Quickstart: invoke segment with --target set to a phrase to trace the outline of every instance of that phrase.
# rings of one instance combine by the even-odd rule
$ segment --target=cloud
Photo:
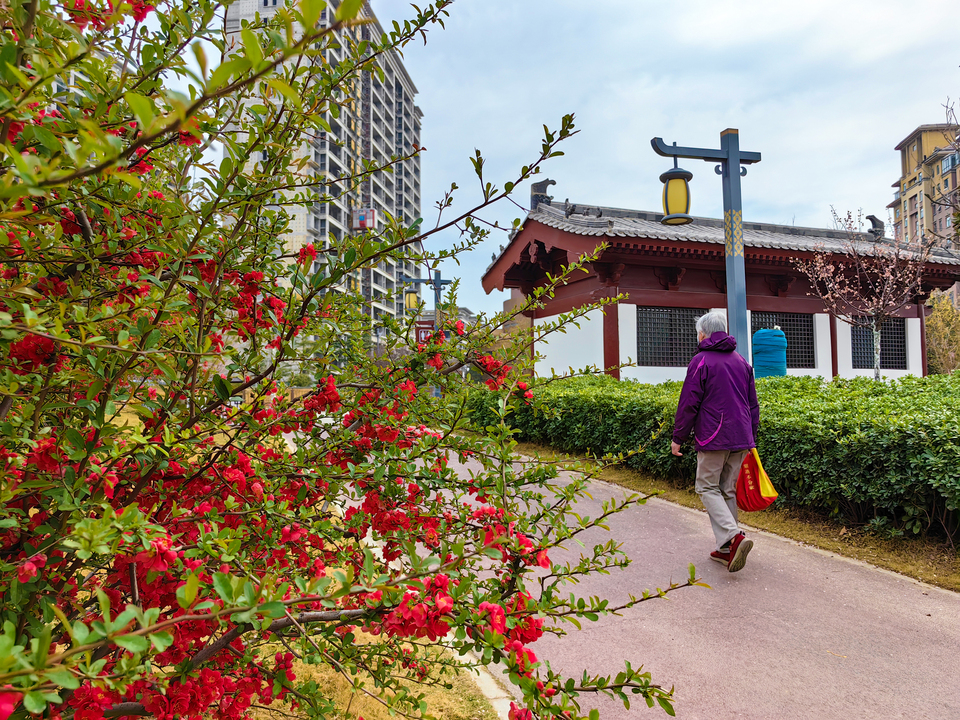
[[[650,150],[650,137],[686,145],[716,147],[723,128],[738,127],[743,149],[761,152],[764,161],[751,167],[742,187],[746,220],[829,227],[831,205],[842,211],[860,208],[883,217],[899,172],[899,156],[892,148],[919,124],[943,122],[946,97],[960,93],[956,44],[949,21],[956,9],[941,0],[925,0],[908,6],[888,0],[813,0],[803,3],[772,3],[767,0],[689,0],[684,3],[614,0],[587,4],[565,0],[456,0],[445,29],[430,34],[426,45],[409,45],[404,61],[420,92],[418,101],[424,113],[423,199],[426,225],[434,216],[429,206],[454,181],[463,188],[454,207],[465,210],[480,197],[467,157],[478,147],[486,154],[489,177],[500,184],[537,155],[544,122],[555,128],[564,113],[575,112],[580,133],[564,145],[565,157],[550,162],[543,172],[558,182],[551,190],[559,200],[657,211],[660,201],[659,173],[669,164]],[[459,302],[475,310],[499,310],[504,295],[485,296],[478,281],[506,234],[497,234],[457,267],[444,268],[444,274],[463,277]],[[693,213],[717,217],[721,212],[720,180],[707,162],[684,161],[693,173]],[[374,0],[374,9],[384,23],[409,15],[406,1]],[[507,224],[522,211],[507,205],[484,213],[485,218]],[[528,188],[518,190],[517,202],[528,203]],[[447,233],[436,244],[451,243],[455,235]]]

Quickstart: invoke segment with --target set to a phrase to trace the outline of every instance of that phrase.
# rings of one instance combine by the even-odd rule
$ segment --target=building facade
[[[328,253],[344,235],[378,230],[387,214],[408,226],[421,217],[421,162],[419,154],[422,112],[415,102],[417,89],[396,51],[382,55],[378,63],[382,73],[362,73],[346,93],[339,115],[325,114],[330,130],[309,139],[294,155],[294,161],[305,158],[310,175],[330,181],[328,201],[287,208],[292,217],[285,245],[291,253],[310,243]],[[397,318],[405,313],[401,276],[419,278],[423,271],[412,262],[387,259],[361,271],[351,280],[363,291],[372,324],[385,315]],[[334,66],[345,59],[350,43],[378,40],[384,32],[368,2],[361,12],[369,23],[341,31],[340,48],[327,48],[323,60]],[[238,34],[243,20],[253,22],[258,14],[266,20],[286,0],[238,0],[227,8],[226,32]],[[330,0],[318,24],[329,26],[340,0]],[[347,180],[361,175],[371,163],[376,167],[391,166],[392,171],[369,172],[359,182]]]
[[[931,234],[947,238],[953,235],[953,200],[956,196],[960,157],[956,142],[960,126],[948,124],[920,125],[895,147],[901,156],[901,177],[891,186],[895,189],[893,201],[887,206],[892,212],[896,237],[906,243]]]
[[[485,291],[509,289],[526,296],[569,263],[607,243],[601,256],[559,288],[532,317],[537,376],[589,366],[603,369],[613,376],[653,383],[684,379],[687,364],[697,350],[695,319],[711,310],[726,311],[724,230],[720,220],[696,217],[690,225],[662,226],[662,214],[613,208],[555,205],[535,199],[526,220],[482,278]],[[847,237],[843,231],[744,222],[743,232],[748,314],[752,330],[780,326],[787,336],[787,374],[832,377],[873,376],[873,334],[828,313],[794,263],[796,259],[811,259],[815,252],[829,252],[841,258]],[[926,374],[924,304],[919,297],[882,329],[881,372],[887,377]],[[625,293],[626,299],[590,312],[576,328],[538,338],[537,329],[572,309]],[[960,259],[939,253],[925,266],[924,290],[948,288],[960,277]],[[739,351],[752,361],[750,344]]]

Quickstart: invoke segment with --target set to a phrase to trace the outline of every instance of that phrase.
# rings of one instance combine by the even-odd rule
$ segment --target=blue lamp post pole
[[[410,284],[425,284],[433,287],[435,295],[435,316],[436,326],[439,327],[440,319],[440,308],[442,287],[451,284],[453,280],[445,280],[441,278],[441,274],[439,268],[433,272],[432,278],[412,278],[401,275],[399,279],[401,283]]]
[[[726,273],[727,314],[730,333],[736,340],[740,353],[746,355],[749,338],[749,328],[747,317],[740,176],[746,175],[746,168],[741,166],[760,162],[762,154],[754,152],[741,152],[739,145],[739,135],[737,129],[725,129],[720,136],[720,149],[691,148],[666,145],[660,137],[653,138],[650,143],[657,154],[665,157],[699,159],[709,162],[718,162],[715,171],[722,176]]]

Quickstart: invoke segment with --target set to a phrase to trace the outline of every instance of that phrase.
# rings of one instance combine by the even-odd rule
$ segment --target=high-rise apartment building
[[[920,126],[896,146],[901,155],[901,178],[891,186],[896,189],[894,200],[887,206],[893,213],[894,231],[897,238],[907,242],[913,241],[920,237],[935,234],[946,239],[953,235],[953,201],[957,196],[957,183],[960,178],[960,155],[957,151],[957,140],[960,126],[949,124],[929,124]]]
[[[421,163],[419,155],[410,157],[420,145],[422,111],[414,102],[417,89],[396,52],[389,52],[377,60],[383,73],[361,73],[350,88],[337,118],[327,113],[330,130],[308,140],[294,155],[295,160],[306,158],[309,173],[334,181],[343,177],[343,183],[331,182],[329,201],[288,209],[292,217],[287,242],[288,250],[295,252],[308,243],[329,252],[332,243],[345,235],[380,228],[387,213],[408,226],[421,216]],[[375,267],[362,270],[356,278],[364,295],[372,323],[386,314],[397,318],[405,313],[401,276],[420,278],[422,269],[411,262],[385,259]],[[343,60],[350,43],[378,40],[384,32],[368,2],[361,13],[372,22],[342,31],[341,48],[327,50],[325,60],[333,66]],[[286,0],[237,0],[227,9],[226,26],[228,33],[239,32],[242,20],[253,21],[256,15],[267,18]],[[389,164],[392,169],[370,173],[359,183],[349,180],[363,171],[366,160],[381,168]],[[340,0],[330,0],[320,19],[320,24],[330,24]],[[420,284],[410,286],[419,292]],[[407,158],[391,162],[392,157]]]

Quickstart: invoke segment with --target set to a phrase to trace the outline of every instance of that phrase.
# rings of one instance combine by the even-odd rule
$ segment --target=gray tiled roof
[[[691,224],[674,226],[662,225],[660,221],[663,215],[659,213],[591,206],[580,206],[555,203],[551,205],[541,203],[526,217],[548,226],[577,235],[610,237],[615,244],[617,238],[643,238],[724,245],[723,222],[717,219],[695,217]],[[742,226],[745,247],[803,251],[808,252],[814,251],[843,253],[849,240],[848,234],[840,230],[810,228],[746,222]],[[928,262],[960,266],[960,258],[953,253],[936,252]],[[861,235],[865,245],[864,250],[868,253],[872,236]]]

